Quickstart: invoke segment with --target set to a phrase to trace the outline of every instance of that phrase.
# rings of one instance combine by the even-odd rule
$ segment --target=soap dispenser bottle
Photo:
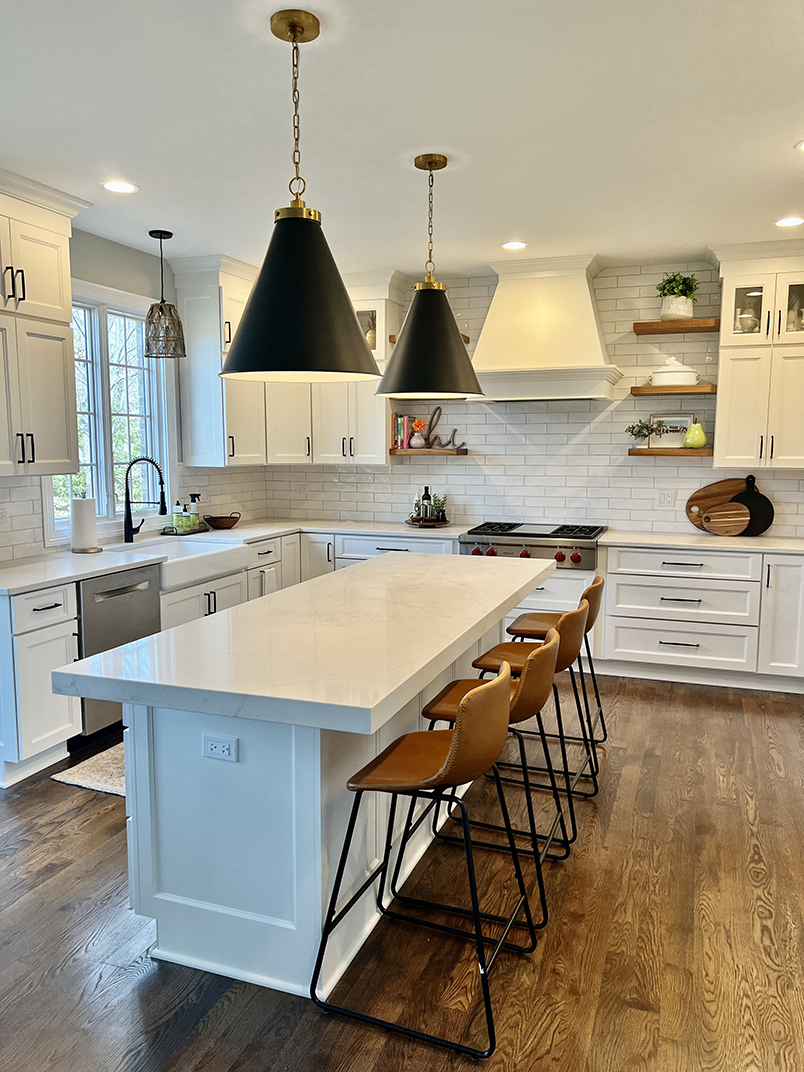
[[[200,531],[200,515],[198,503],[201,497],[200,493],[190,493],[189,520],[189,532],[196,532]]]
[[[180,501],[177,500],[173,509],[172,520],[173,527],[177,534],[181,532],[182,524],[182,510]]]

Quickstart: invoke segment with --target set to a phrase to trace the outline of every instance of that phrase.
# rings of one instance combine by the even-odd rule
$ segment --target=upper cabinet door
[[[774,347],[771,365],[770,399],[768,415],[768,430],[767,465],[773,468],[804,469],[804,420],[802,420],[801,407],[804,396],[804,345],[796,346]]]
[[[14,294],[5,308],[33,317],[67,323],[71,321],[71,291],[69,245],[68,237],[36,226],[10,219],[11,256]],[[6,272],[6,280],[10,278],[11,272]]]
[[[775,327],[774,323],[776,275],[755,275],[724,278],[721,317],[720,346],[751,345],[756,346],[772,341]]]
[[[17,433],[22,434],[22,424],[20,412],[20,406],[16,333],[16,321],[14,317],[0,312],[0,476],[21,475],[24,471],[20,464],[22,457],[22,444]]]
[[[11,253],[10,220],[4,216],[0,216],[0,310],[12,310],[16,308],[16,302],[13,301],[14,285],[13,267]]]
[[[788,343],[804,345],[804,272],[786,273],[777,275],[776,294],[776,309],[773,326],[774,341],[778,343]]]
[[[347,464],[349,460],[348,448],[349,442],[349,382],[312,383],[313,463]]]
[[[267,464],[312,464],[312,436],[311,385],[307,383],[270,383],[266,385]]]
[[[21,427],[15,430],[23,434],[25,443],[26,472],[30,474],[51,475],[77,472],[79,467],[76,406],[76,395],[72,331],[70,327],[21,319],[16,322],[20,394]]]
[[[265,384],[258,381],[222,379],[224,397],[226,448],[226,464],[230,466],[251,465],[264,465],[266,461]]]
[[[714,466],[736,468],[765,467],[769,452],[768,433],[768,401],[771,372],[771,346],[756,346],[752,347],[720,347],[716,423],[714,445]]]
[[[227,353],[243,315],[248,296],[227,287],[221,287],[221,348],[223,353]]]
[[[379,381],[374,380],[353,383],[349,385],[349,435],[348,452],[350,464],[385,465],[389,464],[390,407],[387,399],[377,397],[376,392]]]

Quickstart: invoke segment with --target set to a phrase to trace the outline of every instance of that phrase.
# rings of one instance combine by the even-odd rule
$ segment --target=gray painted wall
[[[159,298],[160,275],[158,255],[146,253],[92,234],[74,229],[70,245],[72,277],[147,297]],[[165,259],[165,297],[172,302],[176,301],[173,272]],[[158,249],[156,241],[153,248]]]

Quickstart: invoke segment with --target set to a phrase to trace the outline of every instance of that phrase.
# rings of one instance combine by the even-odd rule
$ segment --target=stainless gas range
[[[533,558],[554,558],[557,568],[594,572],[597,567],[597,541],[605,530],[605,526],[585,525],[561,525],[551,529],[540,529],[525,523],[487,522],[470,530],[459,538],[460,554]]]

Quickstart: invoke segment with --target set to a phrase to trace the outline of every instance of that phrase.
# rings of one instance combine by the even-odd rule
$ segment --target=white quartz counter
[[[618,546],[647,547],[685,549],[702,549],[765,553],[774,552],[804,555],[804,540],[791,537],[774,537],[764,534],[757,537],[731,537],[719,536],[695,530],[691,526],[692,532],[664,534],[655,532],[647,533],[611,529],[605,532],[598,542],[600,547]]]
[[[555,570],[553,561],[497,558],[492,560],[392,552],[217,614],[72,664],[53,673],[54,692],[144,705],[372,734]]]
[[[160,563],[166,560],[166,555],[147,551],[147,540],[140,546],[136,544],[131,552],[105,551],[99,554],[56,553],[29,559],[18,565],[0,570],[0,595],[11,596],[69,582],[77,582],[88,578],[107,575],[141,566]]]
[[[279,518],[239,523],[233,530],[214,530],[204,533],[204,537],[214,536],[228,541],[239,540],[246,544],[270,538],[285,536],[300,532],[363,535],[380,535],[407,538],[417,537],[456,540],[472,526],[468,525],[452,524],[436,528],[419,528],[400,522],[355,522],[320,519]]]

